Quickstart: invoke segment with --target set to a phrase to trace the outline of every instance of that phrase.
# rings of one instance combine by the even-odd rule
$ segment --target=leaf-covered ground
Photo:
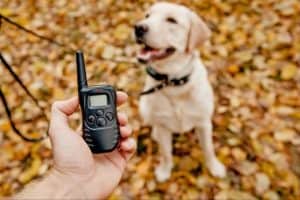
[[[174,157],[175,167],[170,180],[164,183],[157,183],[152,172],[157,162],[157,145],[150,138],[150,127],[142,127],[137,110],[138,95],[142,88],[145,75],[143,65],[134,64],[137,47],[132,36],[132,28],[135,22],[142,17],[144,11],[155,1],[105,0],[78,0],[40,1],[0,0],[0,13],[28,28],[63,43],[69,47],[61,47],[38,39],[2,21],[0,36],[0,51],[32,92],[49,113],[51,104],[54,100],[67,98],[76,95],[76,79],[74,59],[68,48],[82,48],[86,55],[88,75],[91,83],[108,82],[129,93],[130,101],[120,109],[127,112],[136,137],[139,143],[137,155],[133,158],[121,183],[110,199],[227,199],[285,199],[300,199],[300,25],[300,0],[177,0],[194,10],[204,18],[213,32],[212,39],[199,49],[209,71],[210,79],[215,91],[214,144],[218,156],[225,164],[228,170],[227,178],[220,180],[212,177],[205,167],[202,153],[192,132],[174,137]],[[2,107],[0,107],[0,196],[7,196],[15,193],[27,183],[44,175],[51,166],[51,153],[49,141],[33,144],[22,141],[11,129]],[[5,93],[19,128],[31,136],[36,136],[45,132],[46,122],[40,115],[40,111],[21,89],[4,68],[0,66],[0,80],[1,88]],[[74,126],[78,124],[79,112],[74,117]],[[125,60],[130,62],[116,62],[108,60]]]

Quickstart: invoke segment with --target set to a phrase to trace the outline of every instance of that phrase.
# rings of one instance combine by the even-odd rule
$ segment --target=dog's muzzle
[[[135,33],[136,39],[138,43],[142,43],[143,41],[143,39],[145,35],[149,30],[148,26],[143,24],[137,24],[139,25],[135,25]]]

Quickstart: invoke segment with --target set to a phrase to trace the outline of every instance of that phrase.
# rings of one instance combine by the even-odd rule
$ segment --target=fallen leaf
[[[269,177],[267,175],[263,173],[256,173],[255,175],[256,181],[255,186],[255,190],[257,194],[262,194],[270,188],[270,184],[271,184]]]
[[[280,74],[281,79],[284,80],[289,80],[293,79],[296,75],[298,71],[298,67],[293,64],[288,64],[290,65],[287,65],[283,67],[282,68]]]
[[[36,176],[38,175],[40,167],[42,163],[41,159],[37,156],[33,156],[30,164],[26,170],[25,168],[25,171],[21,173],[18,179],[18,181],[19,181],[23,184],[27,183],[31,180]]]

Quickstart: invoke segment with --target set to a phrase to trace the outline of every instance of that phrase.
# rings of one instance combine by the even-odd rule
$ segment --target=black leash
[[[1,53],[0,51],[0,59],[4,66],[9,72],[18,83],[23,89],[26,93],[33,101],[39,108],[41,110],[44,112],[45,110],[44,108],[40,106],[38,101],[31,93],[27,88],[23,82],[14,71],[12,68],[5,59]],[[49,121],[48,118],[47,121]]]
[[[67,45],[63,43],[57,41],[53,39],[39,34],[23,26],[12,20],[7,17],[3,16],[0,12],[0,26],[1,28],[2,19],[8,23],[13,25],[25,32],[34,36],[42,40],[44,40],[48,41],[48,42],[64,48],[66,49],[68,53],[73,54],[75,54],[76,50],[70,46]],[[105,58],[101,57],[102,60],[111,62],[120,63],[124,63],[128,64],[137,65],[137,62],[133,61],[125,60],[121,60]]]
[[[6,17],[1,14],[0,15],[0,20],[1,18],[5,21],[13,25],[26,32],[39,38],[43,40],[45,40],[51,43],[55,44],[59,46],[65,47],[66,45],[56,41],[52,39],[42,35],[36,33],[28,29],[13,21],[7,17]]]
[[[45,109],[44,108],[40,106],[38,101],[32,94],[28,89],[23,82],[18,76],[13,69],[5,59],[1,53],[0,51],[0,59],[5,68],[6,68],[13,77],[25,92],[32,100],[38,108],[42,111],[42,115],[46,120],[49,125],[49,120],[46,115],[45,113]],[[29,138],[23,134],[21,132],[16,126],[16,125],[13,119],[12,114],[9,107],[3,91],[2,90],[1,85],[0,87],[0,98],[2,102],[7,116],[9,120],[10,125],[16,134],[20,136],[23,140],[30,142],[37,142],[42,140],[47,137],[43,136],[39,138]],[[4,16],[0,14],[0,28],[2,24],[2,19],[26,32],[31,34],[39,38],[55,44],[60,46],[64,46],[63,45],[49,38],[40,35],[35,33],[34,32],[23,27],[17,23]],[[48,130],[47,128],[47,133],[46,135],[48,134]]]
[[[144,95],[150,94],[160,90],[168,86],[181,86],[186,84],[190,79],[191,73],[188,74],[180,78],[177,78],[169,79],[169,75],[157,72],[156,70],[149,66],[146,69],[147,74],[151,76],[154,79],[158,81],[161,81],[161,83],[152,87],[149,89],[140,93],[141,96]]]
[[[29,138],[24,135],[20,132],[18,128],[16,128],[15,123],[12,118],[12,115],[10,109],[9,109],[7,101],[1,88],[0,89],[0,97],[3,103],[5,110],[6,113],[9,120],[11,126],[15,133],[20,136],[23,140],[30,142],[37,142],[43,140],[45,137],[44,136],[39,138],[33,139],[35,138]]]
[[[25,92],[33,101],[39,108],[42,112],[42,115],[46,120],[49,124],[49,121],[45,113],[45,112],[44,108],[39,105],[38,101],[31,93],[27,88],[22,81],[17,75],[12,68],[5,59],[1,53],[0,54],[0,59],[4,66],[14,78],[22,88]],[[42,140],[45,138],[44,136],[36,139],[26,137],[26,136],[22,134],[20,130],[17,128],[16,127],[14,120],[12,119],[12,115],[10,110],[6,99],[1,87],[0,88],[0,97],[5,109],[5,111],[9,120],[11,126],[15,133],[20,136],[23,140],[30,142],[37,142]]]

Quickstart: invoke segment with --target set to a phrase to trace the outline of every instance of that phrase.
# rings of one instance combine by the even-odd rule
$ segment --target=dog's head
[[[210,30],[202,20],[202,19],[189,9],[183,6],[170,3],[161,2],[153,5],[146,13],[144,19],[138,22],[135,26],[135,36],[137,42],[144,45],[144,48],[139,52],[138,57],[139,61],[147,63],[148,62],[170,61],[181,55],[190,53],[200,44],[209,38],[211,34]]]

